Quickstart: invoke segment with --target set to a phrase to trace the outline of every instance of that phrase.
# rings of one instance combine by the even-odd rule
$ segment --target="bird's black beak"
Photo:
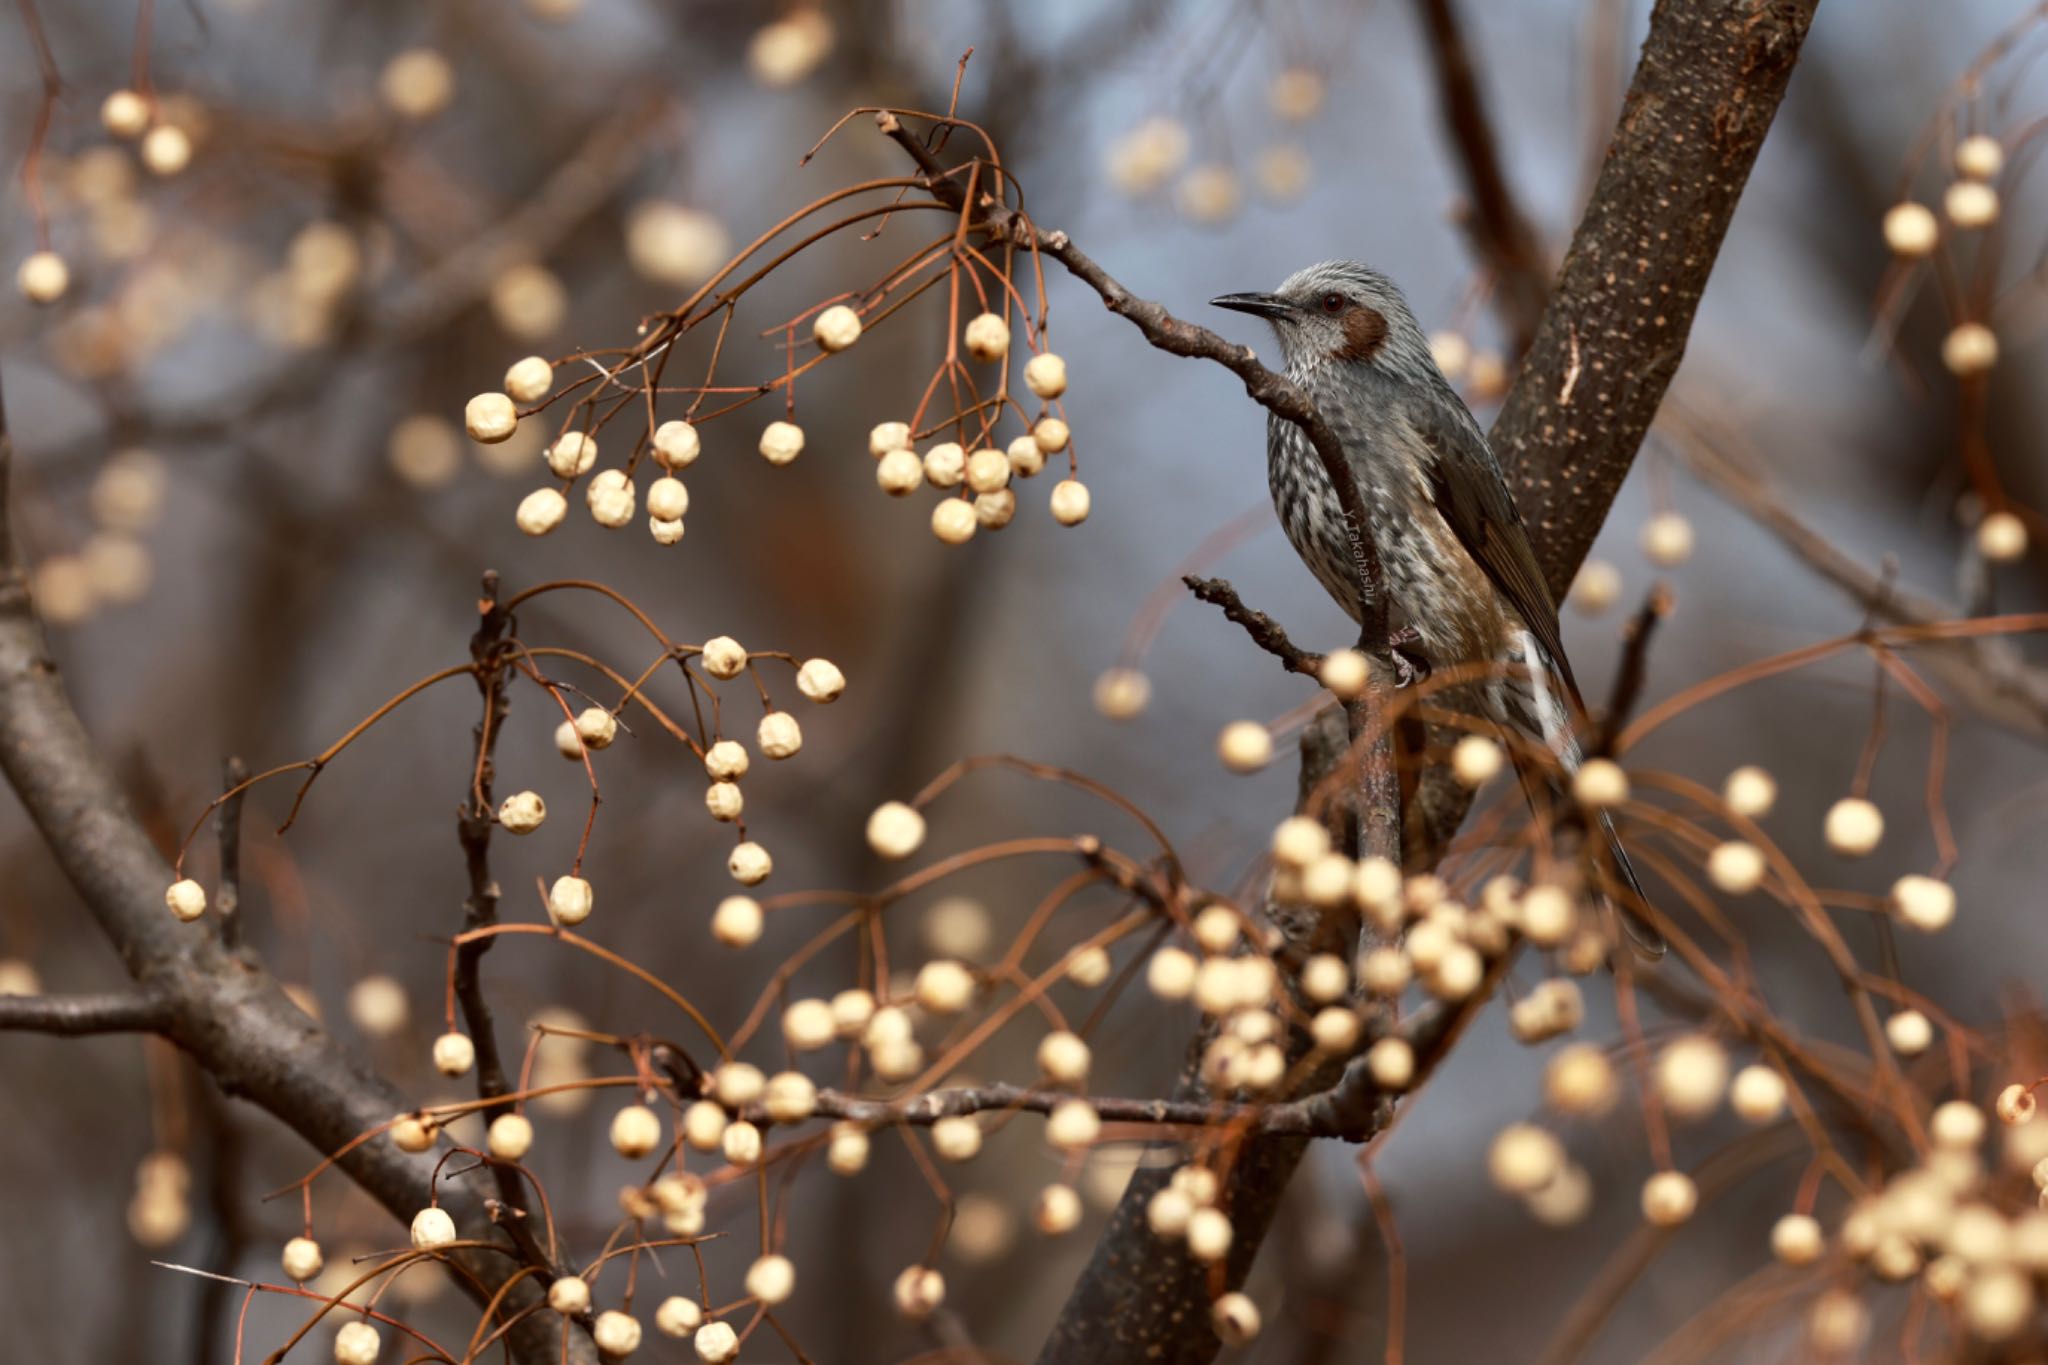
[[[1221,295],[1210,300],[1211,305],[1276,321],[1291,314],[1294,307],[1281,296],[1271,293],[1251,292]]]

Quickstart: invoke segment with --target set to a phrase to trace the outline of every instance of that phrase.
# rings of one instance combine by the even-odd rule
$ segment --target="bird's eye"
[[[1341,293],[1332,292],[1324,294],[1320,301],[1320,305],[1325,314],[1336,315],[1343,311],[1347,301]]]

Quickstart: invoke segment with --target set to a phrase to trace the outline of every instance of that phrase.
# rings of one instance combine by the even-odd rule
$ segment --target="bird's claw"
[[[1386,641],[1386,646],[1393,665],[1397,687],[1405,689],[1426,680],[1431,675],[1431,667],[1426,657],[1405,647],[1418,643],[1420,639],[1419,632],[1412,626],[1404,626],[1390,633]]]

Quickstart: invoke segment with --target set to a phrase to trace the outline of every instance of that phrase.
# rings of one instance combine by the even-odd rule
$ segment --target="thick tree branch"
[[[1475,251],[1490,273],[1499,311],[1509,327],[1514,354],[1522,357],[1532,345],[1549,293],[1551,270],[1538,236],[1520,210],[1501,165],[1498,144],[1453,0],[1414,0],[1427,40],[1435,74],[1442,119],[1458,152],[1458,161],[1471,203],[1464,225]]]
[[[1740,196],[1792,73],[1818,0],[1660,0],[1613,138],[1539,330],[1491,435],[1553,593],[1561,598],[1603,523],[1680,363],[1698,306]]]
[[[61,996],[0,996],[0,1031],[37,1032],[60,1036],[81,1036],[104,1033],[133,1032],[160,1033],[166,1029],[171,1015],[165,1003],[146,994],[111,993]]]
[[[411,1106],[390,1085],[292,1003],[272,976],[248,956],[227,950],[208,921],[181,924],[164,906],[173,873],[131,810],[72,707],[33,611],[25,576],[14,557],[3,498],[12,451],[0,406],[0,676],[0,769],[144,995],[163,1004],[163,1033],[187,1051],[226,1093],[251,1101],[291,1127],[321,1153],[332,1153]],[[452,1176],[433,1187],[433,1155],[408,1155],[382,1137],[355,1147],[339,1160],[341,1170],[404,1222],[436,1194],[466,1237],[504,1243],[474,1176]],[[563,1354],[560,1327],[540,1315],[510,1333],[521,1360],[558,1362]],[[488,1296],[521,1264],[515,1255],[464,1251],[465,1267]],[[514,1314],[535,1302],[540,1290],[529,1281],[513,1286],[500,1309]],[[573,1340],[569,1358],[594,1360],[586,1340]]]

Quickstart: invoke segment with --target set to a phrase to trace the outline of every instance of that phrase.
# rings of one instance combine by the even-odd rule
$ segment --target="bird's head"
[[[1356,364],[1392,369],[1430,363],[1426,339],[1397,287],[1382,274],[1355,262],[1335,261],[1311,266],[1292,275],[1273,292],[1227,294],[1211,300],[1212,305],[1264,317],[1276,331],[1285,365],[1292,371],[1314,371],[1328,365]]]

